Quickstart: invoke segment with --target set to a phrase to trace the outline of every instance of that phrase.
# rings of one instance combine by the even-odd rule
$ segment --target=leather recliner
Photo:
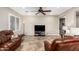
[[[79,51],[79,39],[78,38],[74,38],[70,39],[71,38],[67,39],[69,38],[65,39],[59,39],[53,40],[50,44],[48,41],[44,41],[44,45],[45,51]]]
[[[12,35],[14,34],[12,30],[2,30],[4,31],[0,31],[0,51],[13,51],[17,49],[20,45],[22,41],[22,37],[19,37],[19,36],[15,38],[11,39]]]

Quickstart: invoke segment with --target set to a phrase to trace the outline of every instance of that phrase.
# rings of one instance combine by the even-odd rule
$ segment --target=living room
[[[56,41],[56,39],[58,39],[62,41],[62,40],[67,39],[78,39],[79,31],[78,33],[79,21],[79,8],[77,7],[0,7],[0,29],[1,41],[0,39],[1,46],[0,50],[3,51],[51,51],[52,48],[52,51],[56,51],[55,49],[53,50],[52,46],[50,49],[51,44],[53,44],[52,41]],[[11,40],[7,43],[4,42],[7,42],[6,37],[2,36],[6,33],[7,35],[9,32],[14,33],[9,35]],[[63,49],[59,49],[59,51],[64,50],[70,51],[79,50],[78,48],[74,49],[75,48],[72,49],[67,49],[61,48]],[[73,45],[74,45],[73,47],[75,47],[75,45],[75,44],[79,44],[78,43],[74,43]],[[19,38],[15,40],[14,39],[19,36]],[[79,42],[79,40],[75,41],[78,42]],[[71,44],[70,48],[72,46]],[[12,39],[12,43],[11,41]]]

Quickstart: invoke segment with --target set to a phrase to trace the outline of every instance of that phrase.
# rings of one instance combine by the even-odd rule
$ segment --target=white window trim
[[[15,18],[15,30],[13,31],[19,31],[20,29],[20,17],[17,16],[10,13],[9,12],[8,19],[8,28],[10,31],[10,16],[14,16]],[[16,18],[19,18],[19,29],[16,29]]]

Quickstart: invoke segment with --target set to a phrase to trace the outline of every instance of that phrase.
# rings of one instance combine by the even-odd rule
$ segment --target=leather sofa
[[[14,34],[12,30],[2,30],[4,31],[0,31],[0,51],[13,51],[17,49],[20,45],[22,40],[22,36],[19,37],[19,36],[15,38],[11,39],[12,35]]]
[[[66,39],[57,39],[53,40],[50,44],[48,41],[44,41],[45,52],[46,51],[79,51],[79,39],[77,38],[68,38]]]

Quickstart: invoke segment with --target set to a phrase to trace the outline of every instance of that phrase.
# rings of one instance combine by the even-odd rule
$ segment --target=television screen
[[[35,31],[45,31],[45,25],[35,25]]]

